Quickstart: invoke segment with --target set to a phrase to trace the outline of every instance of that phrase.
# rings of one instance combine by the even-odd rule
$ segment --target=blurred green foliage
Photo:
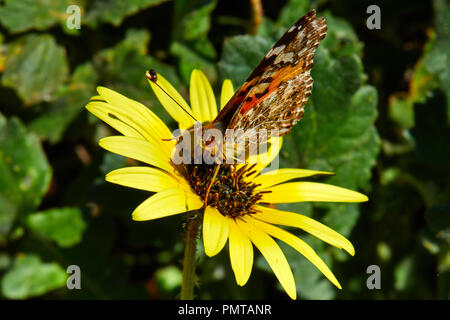
[[[103,176],[111,170],[132,164],[128,159],[101,150],[96,143],[102,137],[113,134],[113,130],[87,113],[83,107],[99,85],[106,86],[145,104],[173,127],[174,123],[161,107],[148,85],[144,71],[151,67],[161,73],[186,96],[192,69],[203,69],[218,93],[223,79],[231,78],[236,89],[286,29],[312,7],[327,19],[328,34],[317,51],[312,75],[315,81],[304,118],[286,138],[281,154],[281,166],[333,171],[337,174],[324,181],[362,191],[371,198],[367,204],[292,204],[279,207],[315,217],[351,239],[357,253],[354,258],[308,235],[298,232],[330,266],[343,286],[342,292],[331,285],[309,261],[286,246],[282,247],[294,272],[300,299],[449,299],[450,285],[450,3],[445,0],[423,1],[351,1],[313,0],[261,1],[266,14],[254,35],[250,2],[210,0],[141,0],[123,1],[43,0],[37,1],[5,0],[0,6],[0,297],[22,299],[35,297],[66,299],[172,299],[178,297],[184,231],[184,217],[178,216],[147,222],[133,222],[130,213],[149,194],[106,183]],[[287,298],[263,258],[258,256],[249,283],[241,288],[236,285],[226,249],[213,259],[205,257],[200,239],[197,297],[203,299],[238,299]],[[80,265],[82,290],[67,290],[65,269],[70,265]],[[382,14],[381,30],[368,30],[366,8],[371,4],[379,4]],[[368,290],[366,268],[374,264],[381,267],[381,290]],[[71,14],[66,11],[71,4],[81,8],[81,29],[69,29],[66,23]]]

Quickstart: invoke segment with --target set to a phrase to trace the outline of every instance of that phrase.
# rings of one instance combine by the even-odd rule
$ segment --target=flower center
[[[207,196],[207,204],[217,208],[222,215],[235,218],[237,217],[256,213],[252,206],[262,198],[262,194],[268,191],[256,192],[253,191],[257,185],[244,179],[253,173],[252,168],[245,165],[238,170],[234,170],[231,165],[224,164],[220,165],[219,170],[214,178],[215,165],[208,165],[202,164],[198,165],[192,164],[187,166],[187,178],[194,192],[200,196],[204,202]]]

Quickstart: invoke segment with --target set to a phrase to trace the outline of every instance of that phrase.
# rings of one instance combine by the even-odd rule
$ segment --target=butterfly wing
[[[263,143],[274,135],[281,136],[287,134],[294,125],[302,118],[307,100],[311,93],[313,82],[310,73],[313,63],[314,53],[320,42],[326,36],[327,26],[324,18],[316,18],[315,10],[311,10],[293,25],[280,39],[265,56],[246,81],[225,106],[214,121],[220,121],[225,128],[240,132],[239,138],[250,140],[262,129],[267,129],[267,136],[259,136],[258,143]]]

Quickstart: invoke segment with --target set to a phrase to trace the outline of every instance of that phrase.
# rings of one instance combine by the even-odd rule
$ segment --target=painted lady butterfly
[[[311,10],[293,25],[275,44],[258,65],[249,77],[220,112],[213,122],[215,127],[237,130],[241,130],[245,136],[240,139],[250,139],[252,135],[257,134],[257,130],[266,129],[268,134],[266,139],[270,139],[270,132],[277,131],[279,136],[287,134],[291,129],[302,117],[304,113],[304,107],[311,93],[313,81],[309,72],[313,66],[314,53],[320,42],[326,36],[327,26],[324,17],[316,19],[316,10]],[[262,143],[266,141],[258,141]]]
[[[235,159],[240,158],[239,154],[249,155],[250,143],[254,147],[267,142],[273,135],[282,136],[288,133],[291,129],[302,117],[304,113],[304,107],[311,93],[313,82],[310,73],[313,63],[314,54],[321,40],[326,36],[327,26],[324,17],[316,19],[316,10],[311,10],[295,23],[275,44],[258,65],[249,77],[233,96],[219,113],[214,121],[201,127],[188,130],[192,137],[196,132],[201,138],[203,130],[218,129],[222,132],[222,137],[226,137],[225,144],[231,146],[231,150],[237,151],[233,157]],[[213,138],[202,141],[202,149],[221,150],[218,142]],[[157,79],[156,72],[150,70],[147,77],[155,83]],[[228,136],[227,131],[235,133]],[[179,106],[192,117],[184,108]],[[193,137],[188,141],[195,141]],[[263,130],[265,134],[260,134]]]

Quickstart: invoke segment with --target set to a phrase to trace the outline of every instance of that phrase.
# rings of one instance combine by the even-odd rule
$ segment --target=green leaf
[[[217,0],[180,0],[175,2],[174,17],[175,27],[173,33],[175,39],[190,40],[195,40],[206,35],[209,31],[211,22],[210,19],[210,14],[217,4]]]
[[[143,10],[150,7],[155,6],[167,1],[168,0],[132,0],[128,1],[114,0],[98,0],[93,3],[92,8],[89,8],[87,14],[86,19],[88,24],[95,27],[101,22],[111,23],[115,26],[119,26],[126,17],[134,14],[141,10]]]
[[[179,71],[182,76],[185,83],[189,83],[190,75],[194,69],[201,69],[206,75],[209,80],[213,83],[217,78],[217,72],[214,63],[210,60],[203,57],[187,46],[182,44],[178,42],[173,42],[170,48],[170,53],[180,58],[179,65]]]
[[[11,263],[11,259],[8,253],[0,252],[0,271],[3,271],[9,267]]]
[[[283,28],[280,28],[280,25],[274,22],[268,18],[263,17],[263,19],[261,23],[258,27],[257,34],[261,36],[267,40],[271,39],[270,40],[273,44],[281,38],[287,29]]]
[[[31,121],[28,125],[29,129],[37,133],[43,139],[48,139],[50,142],[55,143],[60,141],[65,130],[71,122],[84,108],[90,97],[94,95],[98,77],[91,63],[88,62],[76,68],[69,84],[61,86],[57,95],[56,101],[39,106],[39,116]]]
[[[405,290],[407,287],[411,285],[411,277],[414,272],[413,273],[414,265],[414,261],[413,257],[409,256],[405,258],[396,266],[394,274],[395,282],[394,281],[394,286],[396,290],[401,291]]]
[[[65,22],[67,18],[66,9],[72,4],[74,4],[74,0],[6,0],[4,6],[0,7],[0,22],[12,33],[18,33],[32,29],[43,30],[47,29],[58,23]]]
[[[51,101],[55,99],[57,90],[65,80],[68,74],[68,66],[64,49],[57,44],[52,36],[46,34],[42,35],[31,34],[23,37],[13,43],[9,44],[3,77],[2,84],[15,89],[26,105],[31,105],[43,101]]]
[[[38,138],[33,134],[29,134],[19,120],[15,118],[7,119],[0,114],[0,242],[4,241],[4,238],[10,230],[15,219],[18,215],[27,213],[33,210],[39,205],[44,194],[49,187],[51,176],[51,170],[41,146]]]
[[[4,40],[4,38],[3,34],[0,33],[0,72],[4,72],[3,71],[5,67],[6,55],[5,45],[3,44]]]
[[[375,88],[368,86],[361,86],[345,103],[342,96],[336,96],[323,84],[325,92],[317,85],[313,95],[311,108],[309,114],[305,116],[304,123],[296,128],[293,133],[296,141],[302,141],[297,150],[299,158],[299,165],[307,166],[316,169],[335,171],[336,175],[330,178],[328,182],[351,188],[357,188],[365,186],[368,181],[379,150],[379,139],[375,128],[373,124],[376,117],[377,94]],[[329,72],[330,79],[335,80],[332,75],[334,67]],[[328,98],[322,99],[316,97],[322,97],[325,93],[329,94]],[[341,79],[350,85],[351,79]],[[316,84],[320,81],[320,77],[316,77]],[[326,80],[326,73],[323,73],[323,80]],[[340,91],[341,88],[334,88]]]
[[[409,91],[406,93],[398,93],[392,96],[390,100],[390,105],[389,114],[391,118],[401,124],[403,127],[408,129],[414,127],[414,103],[423,103],[433,95],[433,91],[438,88],[445,93],[447,101],[447,118],[450,119],[450,22],[450,4],[444,0],[434,0],[433,3],[435,19],[435,30],[429,33],[429,38],[425,46],[423,54],[414,67],[414,71],[409,86]]]
[[[4,275],[1,288],[4,296],[10,299],[24,299],[44,294],[55,289],[63,287],[66,283],[67,275],[65,271],[56,263],[42,263],[38,255],[28,254],[24,255],[18,255],[15,260],[13,267]]]
[[[433,47],[430,51],[429,54],[424,57],[424,63],[426,68],[432,73],[439,83],[439,86],[446,96],[447,100],[447,109],[448,119],[450,119],[450,3],[445,0],[434,0],[433,4],[435,17],[436,39]]]
[[[193,69],[200,69],[204,71],[212,82],[217,81],[217,74],[214,62],[216,58],[216,53],[213,45],[208,39],[207,35],[211,27],[211,14],[217,4],[217,0],[180,0],[175,2],[174,13],[174,22],[172,34],[173,42],[170,48],[170,52],[178,58],[179,67],[180,73],[185,83],[189,83],[190,75]]]
[[[414,118],[413,101],[411,97],[412,96],[408,96],[397,94],[391,96],[389,108],[389,117],[393,120],[400,124],[404,128],[410,128],[414,127]]]
[[[425,46],[423,55],[418,61],[414,67],[414,71],[409,84],[409,91],[396,93],[391,96],[389,102],[389,114],[390,118],[398,123],[405,129],[413,128],[415,124],[414,119],[414,103],[425,103],[428,98],[432,95],[432,91],[439,86],[439,82],[437,78],[431,70],[442,64],[445,60],[439,52],[435,50],[436,33],[432,33]]]
[[[241,35],[227,38],[224,43],[222,57],[218,64],[222,79],[231,79],[235,88],[236,88],[244,82],[252,72],[262,58],[270,49],[274,43],[271,39],[258,35],[254,36],[248,35]]]
[[[322,42],[322,46],[328,49],[334,58],[337,58],[354,55],[357,55],[359,60],[362,54],[363,43],[359,41],[357,36],[352,26],[346,21],[340,18],[335,17],[328,12],[326,12],[322,15],[325,17],[328,28],[327,35]],[[364,74],[363,79],[367,78]],[[319,13],[318,16],[322,16]]]
[[[34,213],[28,216],[26,222],[29,228],[41,236],[52,239],[61,247],[69,247],[80,242],[82,238],[82,234],[86,226],[82,216],[82,211],[78,208],[56,208]]]
[[[103,157],[103,160],[100,166],[100,170],[103,175],[105,175],[114,170],[127,166],[127,158],[114,153],[106,152]]]
[[[310,8],[309,0],[290,0],[282,9],[278,18],[278,22],[285,27],[289,27],[292,25],[306,13]]]

